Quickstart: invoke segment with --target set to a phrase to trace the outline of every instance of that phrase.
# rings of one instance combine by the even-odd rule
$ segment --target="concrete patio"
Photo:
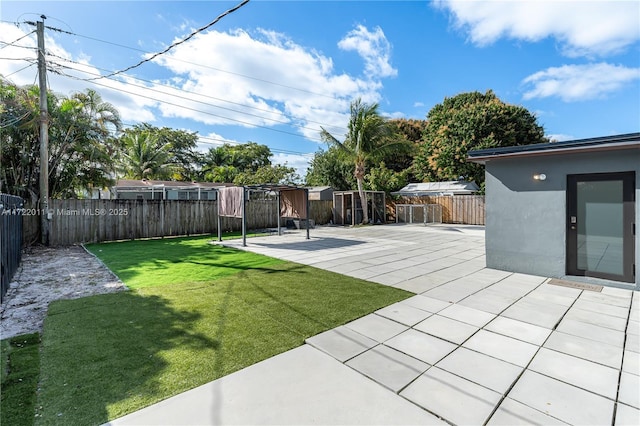
[[[390,225],[358,228],[320,228],[312,230],[310,241],[300,233],[248,239],[244,249],[412,291],[414,296],[342,326],[307,339],[307,344],[112,422],[113,425],[144,424],[511,424],[640,425],[640,293],[608,287],[554,285],[546,278],[484,268],[484,228],[464,226]],[[240,239],[224,243],[242,249]]]

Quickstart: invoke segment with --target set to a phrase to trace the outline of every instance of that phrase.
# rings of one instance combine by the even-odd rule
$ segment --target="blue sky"
[[[205,31],[147,63],[117,76],[90,81],[86,79],[127,68],[204,26],[241,1],[0,1],[0,73],[18,85],[33,84],[37,77],[35,65],[27,67],[35,56],[35,33],[11,44],[35,28],[23,23],[47,15],[45,25],[69,32],[45,31],[49,65],[65,75],[48,73],[49,88],[65,96],[92,87],[119,109],[126,124],[143,122],[199,132],[203,150],[225,141],[232,143],[256,142],[271,147],[274,162],[287,163],[303,173],[310,157],[326,145],[319,140],[320,125],[341,139],[345,133],[350,101],[358,97],[377,103],[385,116],[424,119],[434,105],[461,92],[493,90],[504,102],[521,105],[537,115],[548,136],[558,140],[579,139],[640,131],[640,1],[611,1],[269,1],[253,0]]]

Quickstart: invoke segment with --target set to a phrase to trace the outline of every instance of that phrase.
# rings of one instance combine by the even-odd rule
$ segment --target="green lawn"
[[[99,424],[210,381],[302,344],[305,338],[347,322],[412,295],[404,291],[297,264],[209,244],[211,236],[98,244],[88,247],[134,290],[126,292],[55,302],[50,305],[42,338],[40,388],[38,395],[36,424]]]
[[[29,334],[6,339],[0,341],[0,386],[2,390],[0,394],[1,401],[0,408],[0,425],[32,425],[35,407],[39,370],[39,349],[40,339],[38,334]]]
[[[276,259],[209,244],[212,240],[211,236],[130,241],[87,245],[87,249],[97,256],[130,288],[135,289],[143,287],[186,282],[207,282],[225,276],[232,275],[244,270],[255,269],[282,262]]]

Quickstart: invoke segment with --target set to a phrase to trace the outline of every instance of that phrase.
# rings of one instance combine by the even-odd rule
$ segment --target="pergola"
[[[281,235],[281,218],[290,218],[302,220],[306,221],[306,239],[310,239],[309,232],[310,225],[309,214],[310,209],[309,204],[308,189],[292,185],[268,184],[254,185],[218,188],[218,241],[222,241],[222,228],[221,217],[233,217],[242,219],[242,228],[243,246],[246,246],[247,221],[246,212],[246,206],[249,200],[248,194],[253,191],[258,192],[275,193],[277,198],[278,206],[278,218],[277,223],[278,235]]]

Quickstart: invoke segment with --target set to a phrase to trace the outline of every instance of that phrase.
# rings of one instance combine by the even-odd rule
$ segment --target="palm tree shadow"
[[[193,324],[201,317],[200,313],[180,311],[172,307],[170,301],[158,296],[142,296],[132,291],[56,302],[51,305],[43,334],[41,385],[38,397],[38,419],[43,423],[57,424],[63,419],[65,424],[101,424],[126,413],[113,411],[114,404],[129,400],[117,407],[139,404],[139,408],[167,397],[165,384],[161,383],[160,377],[169,364],[161,354],[177,347],[199,350],[205,349],[218,350],[222,344],[217,340],[193,331]],[[78,411],[78,405],[84,408]]]

